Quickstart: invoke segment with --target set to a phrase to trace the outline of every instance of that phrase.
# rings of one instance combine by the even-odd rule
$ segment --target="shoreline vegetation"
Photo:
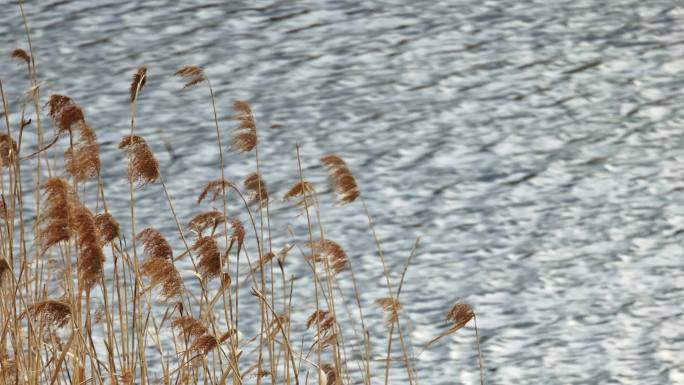
[[[10,58],[25,66],[29,80],[27,96],[18,107],[9,104],[0,78],[0,93],[6,130],[0,134],[0,246],[0,385],[37,384],[167,384],[316,384],[320,385],[390,383],[390,368],[404,368],[409,385],[429,380],[429,373],[417,373],[415,361],[425,349],[473,322],[481,385],[484,377],[476,314],[470,305],[458,302],[446,313],[444,331],[417,350],[411,342],[400,296],[406,273],[420,243],[417,239],[398,281],[391,280],[381,244],[358,181],[342,157],[331,153],[320,158],[338,205],[355,205],[365,216],[383,271],[385,296],[374,301],[386,314],[384,357],[373,357],[370,330],[364,315],[353,267],[344,248],[324,229],[321,219],[326,210],[319,202],[319,190],[304,174],[298,144],[289,190],[276,196],[261,175],[260,141],[256,118],[248,101],[234,100],[232,122],[219,121],[213,86],[201,66],[183,66],[176,73],[185,92],[207,92],[207,104],[213,113],[219,178],[197,187],[197,215],[186,224],[180,221],[160,165],[146,139],[136,132],[136,113],[148,80],[148,67],[142,66],[133,73],[130,88],[130,128],[117,145],[127,161],[130,228],[123,228],[109,210],[96,133],[76,100],[61,94],[44,95],[37,75],[28,22],[19,0],[28,46],[14,49]],[[154,227],[138,228],[136,195],[155,183],[165,192],[162,209],[170,212],[181,248],[175,247]],[[306,220],[306,242],[273,245],[270,205],[276,198],[288,202],[294,215]],[[253,159],[255,171],[239,181],[225,179],[225,150]],[[312,286],[294,288],[293,276],[287,272],[285,258],[299,258],[307,264]],[[306,314],[297,314],[292,302],[293,289],[311,292],[315,307]],[[31,130],[37,139],[37,151],[27,154],[22,148],[23,134]],[[345,298],[339,288],[339,279],[352,282],[354,298]],[[257,334],[243,335],[245,313],[251,322],[258,320]],[[85,185],[97,191],[95,201],[87,201],[82,193]],[[25,191],[33,191],[36,207],[28,207]],[[192,275],[179,269],[180,262],[192,265]],[[20,112],[18,121],[10,121],[10,111]],[[59,145],[67,146],[65,153],[50,151]],[[402,355],[392,354],[398,343]],[[304,319],[306,323],[295,327],[294,321]]]

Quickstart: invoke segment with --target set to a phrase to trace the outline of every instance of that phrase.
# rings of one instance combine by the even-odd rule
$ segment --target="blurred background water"
[[[330,151],[342,155],[356,175],[375,221],[395,280],[417,236],[423,239],[405,281],[402,300],[416,350],[440,331],[444,314],[457,300],[471,302],[478,313],[487,384],[684,384],[684,169],[682,95],[684,68],[684,5],[678,1],[528,1],[342,1],[43,1],[26,2],[40,80],[48,82],[43,91],[67,94],[81,104],[99,139],[111,208],[124,224],[128,218],[125,158],[115,146],[129,128],[129,78],[139,65],[147,64],[149,79],[140,99],[137,130],[156,150],[183,223],[201,210],[194,202],[202,184],[218,175],[218,155],[207,89],[180,90],[183,83],[172,75],[181,65],[203,65],[216,90],[222,132],[229,136],[232,99],[249,99],[257,116],[265,179],[274,197],[279,197],[297,178],[295,144],[300,142],[305,173],[323,192],[323,219],[328,235],[343,245],[353,260],[365,305],[386,294],[382,272],[361,205],[333,206],[317,157]],[[480,383],[471,326],[420,355],[417,362],[423,384]],[[8,59],[12,48],[27,46],[16,2],[0,0],[0,74],[13,107],[14,123],[27,81],[22,66]],[[139,191],[139,227],[152,223],[172,238],[175,230],[158,185]],[[303,221],[277,198],[274,204],[276,243],[292,242],[285,227]],[[238,180],[254,169],[252,157],[230,153],[227,159],[227,177]],[[379,309],[368,314],[379,357],[387,333]],[[295,276],[308,274],[302,259],[291,257],[287,267]],[[397,366],[392,378],[402,382],[406,373]],[[164,141],[171,142],[174,156],[165,150]]]

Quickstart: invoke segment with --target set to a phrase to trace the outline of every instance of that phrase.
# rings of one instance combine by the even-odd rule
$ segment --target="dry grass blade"
[[[136,240],[142,240],[145,255],[149,258],[173,259],[173,251],[168,241],[163,237],[159,231],[153,228],[146,228],[136,235]]]
[[[269,197],[265,182],[264,182],[259,173],[255,172],[247,176],[244,181],[244,185],[245,189],[251,192],[250,203],[256,203],[264,208],[268,202]]]
[[[164,258],[149,258],[142,265],[142,273],[149,278],[151,286],[154,287],[161,285],[161,296],[168,299],[182,295],[183,289],[183,284],[179,273],[171,261],[171,260]]]
[[[40,318],[45,323],[52,326],[61,327],[65,326],[71,318],[72,314],[71,306],[69,303],[57,300],[46,300],[34,303],[27,306],[27,313],[36,318]]]
[[[146,83],[147,73],[147,69],[145,65],[139,67],[132,77],[132,81],[130,87],[130,92],[131,102],[134,102],[136,100],[139,93],[143,88]]]
[[[69,227],[77,236],[77,244],[79,253],[78,264],[80,278],[84,288],[89,291],[94,285],[101,280],[104,269],[104,254],[102,250],[104,243],[100,237],[95,222],[94,214],[84,206],[75,202],[70,207]]]
[[[388,322],[390,325],[398,321],[399,312],[404,306],[395,298],[385,297],[381,298],[375,300],[376,304],[380,305],[383,309],[385,311],[389,313]]]
[[[209,236],[205,236],[198,239],[192,247],[193,249],[198,251],[200,258],[198,265],[198,269],[201,276],[206,279],[212,278],[218,276],[221,272],[221,261],[219,248],[215,239]]]
[[[43,251],[47,249],[61,241],[65,241],[70,238],[69,227],[69,190],[68,183],[63,178],[50,178],[42,185],[45,192],[44,204],[44,208],[38,220],[38,229],[37,237],[41,241]]]
[[[120,228],[119,224],[113,216],[109,213],[102,213],[95,216],[95,223],[99,234],[104,243],[106,244],[110,242],[115,238],[119,236],[120,232]]]
[[[30,56],[25,50],[20,48],[17,48],[12,51],[10,58],[11,57],[12,59],[16,59],[24,61],[26,63],[30,63],[31,58],[30,57]]]
[[[219,224],[225,222],[225,216],[220,212],[215,210],[197,214],[188,224],[188,228],[196,232],[201,235],[204,230],[210,227],[212,228],[212,233]]]
[[[208,182],[203,189],[198,197],[197,202],[199,205],[211,192],[211,197],[210,201],[215,201],[221,193],[222,193],[223,189],[227,189],[234,185],[229,180],[223,180],[219,179]]]
[[[328,239],[320,241],[314,241],[312,253],[309,259],[313,262],[323,262],[327,259],[329,265],[333,272],[339,273],[349,267],[349,259],[343,248],[337,243]]]
[[[337,155],[330,154],[320,158],[321,162],[328,168],[331,187],[337,195],[338,201],[344,204],[351,203],[359,197],[360,193],[356,179],[349,169],[344,161]]]
[[[257,138],[256,125],[251,108],[248,102],[241,100],[236,100],[233,105],[237,112],[234,116],[238,123],[232,139],[232,147],[239,152],[248,152],[255,148],[257,144]]]
[[[0,136],[0,168],[7,167],[12,163],[12,159],[17,155],[18,150],[17,143],[8,135],[3,132]]]
[[[99,146],[97,142],[95,133],[89,125],[84,121],[79,122],[80,134],[78,143],[74,146],[66,150],[65,155],[66,160],[65,165],[66,171],[73,176],[75,181],[80,182],[99,176],[101,166],[99,154]]]
[[[118,147],[129,152],[130,156],[129,165],[129,177],[132,181],[136,181],[139,188],[149,183],[153,183],[160,177],[159,164],[153,153],[143,138],[136,135],[128,135],[123,138]]]
[[[191,316],[182,316],[177,318],[172,321],[171,326],[180,330],[184,336],[189,337],[196,338],[205,334],[208,332],[207,328],[198,320]]]

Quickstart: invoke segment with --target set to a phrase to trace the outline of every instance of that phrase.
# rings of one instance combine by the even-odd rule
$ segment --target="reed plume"
[[[0,136],[0,168],[8,167],[12,163],[12,159],[17,156],[18,150],[17,144],[8,134],[2,133]]]
[[[381,306],[385,312],[389,313],[388,320],[388,324],[392,324],[398,321],[399,317],[399,312],[403,307],[403,306],[398,299],[390,297],[380,298],[375,300],[376,304]]]
[[[99,147],[95,133],[91,127],[84,120],[79,123],[80,132],[78,144],[67,149],[65,153],[65,169],[73,177],[76,182],[81,182],[98,176],[100,172],[100,166]]]
[[[234,217],[231,222],[232,234],[231,233],[230,243],[228,247],[228,251],[230,251],[235,243],[237,244],[237,255],[239,255],[243,245],[245,236],[246,234],[244,226],[240,220]]]
[[[265,207],[268,202],[268,193],[265,182],[264,182],[259,173],[255,172],[247,176],[243,182],[245,189],[251,192],[250,200],[250,204],[256,203],[262,207]]]
[[[322,365],[321,364],[321,369],[325,374],[326,385],[336,385],[338,384],[338,380],[340,380],[340,385],[341,383],[341,379],[340,379],[338,370],[334,365],[327,363]]]
[[[161,296],[168,300],[181,295],[183,291],[183,284],[179,273],[173,264],[170,259],[153,257],[146,260],[141,267],[142,273],[150,279],[150,284],[152,288],[161,285]]]
[[[218,276],[221,272],[221,259],[218,245],[215,239],[209,235],[198,239],[191,248],[197,251],[200,257],[198,264],[198,269],[201,276],[206,279],[212,278]]]
[[[234,186],[230,181],[223,179],[224,180],[220,179],[214,180],[208,182],[203,189],[198,197],[197,202],[199,205],[211,192],[211,197],[210,201],[215,201],[220,196],[218,195],[222,193],[223,189],[227,189]]]
[[[197,353],[199,354],[206,355],[220,344],[220,341],[214,336],[210,334],[204,334],[196,339],[193,343],[188,350],[193,353]]]
[[[313,326],[320,325],[320,334],[325,335],[333,331],[333,328],[336,322],[335,317],[329,311],[320,309],[314,311],[308,318],[306,324],[308,330]]]
[[[196,232],[201,235],[204,230],[212,226],[212,234],[217,226],[225,221],[224,214],[218,211],[214,210],[202,213],[201,213],[194,217],[188,224],[188,228]]]
[[[73,126],[77,124],[85,124],[85,118],[82,109],[70,97],[57,94],[52,94],[48,103],[49,109],[48,116],[50,116],[54,125],[57,129],[57,135],[67,132],[71,133]]]
[[[69,227],[77,236],[79,274],[85,289],[90,290],[102,277],[104,266],[104,256],[103,249],[104,243],[100,237],[95,221],[95,218],[91,211],[81,204],[75,202],[70,205],[69,222]]]
[[[328,239],[322,240],[312,242],[313,250],[312,248],[312,253],[308,258],[314,262],[323,262],[327,259],[329,265],[333,272],[339,273],[349,267],[349,259],[343,248],[337,243]]]
[[[320,158],[321,162],[329,169],[329,178],[331,187],[336,194],[339,202],[343,204],[347,204],[352,202],[358,198],[360,194],[356,179],[349,169],[344,161],[338,156],[333,154],[329,154]]]
[[[237,100],[233,102],[233,106],[237,112],[234,116],[234,118],[238,123],[232,138],[232,147],[240,153],[249,152],[255,148],[257,144],[257,136],[255,120],[250,106],[247,101]]]
[[[183,88],[184,89],[190,88],[203,82],[207,80],[205,76],[202,68],[198,66],[183,66],[174,74],[187,79],[186,83]]]
[[[297,197],[301,197],[295,202],[295,206],[300,207],[311,207],[313,204],[313,200],[314,188],[313,184],[305,180],[303,181],[299,181],[284,194],[283,199],[288,201],[292,199]]]
[[[45,300],[34,303],[27,306],[26,312],[35,318],[39,318],[47,325],[58,327],[63,327],[68,323],[72,315],[71,305],[67,302],[56,300]]]
[[[18,375],[17,363],[15,358],[11,357],[5,352],[0,352],[0,377],[4,378],[7,385],[11,384],[15,385],[18,384],[18,379],[19,378],[15,378],[17,382],[10,382],[10,379]]]
[[[28,64],[31,60],[30,56],[25,50],[20,48],[15,48],[12,52],[10,56],[13,59],[21,60]]]
[[[137,183],[137,187],[140,188],[147,184],[155,182],[160,176],[159,166],[158,162],[150,148],[142,137],[135,135],[126,135],[119,144],[119,149],[128,151],[130,155],[129,166],[129,178]]]
[[[143,66],[139,67],[132,77],[132,81],[130,87],[130,92],[131,102],[134,102],[136,100],[139,93],[143,88],[146,83],[147,73],[147,68],[144,64]]]
[[[145,255],[150,259],[154,258],[169,259],[173,259],[173,252],[169,243],[158,230],[150,227],[143,230],[136,235],[136,239],[142,241]]]
[[[453,323],[450,327],[432,340],[426,345],[426,349],[436,341],[446,336],[456,332],[462,328],[471,320],[476,316],[472,308],[469,304],[457,303],[448,311],[444,321]]]
[[[44,181],[43,188],[45,192],[44,204],[44,208],[38,220],[37,238],[41,241],[43,250],[44,251],[61,241],[65,241],[70,238],[69,225],[69,189],[66,180],[54,177]]]
[[[208,329],[198,320],[191,316],[182,316],[177,318],[172,321],[171,326],[180,330],[183,335],[187,337],[197,338],[207,333]]]
[[[110,243],[113,239],[119,236],[120,232],[120,228],[119,224],[116,220],[109,212],[95,215],[95,223],[99,234],[104,244]]]
[[[7,260],[3,258],[1,259],[0,260],[0,287],[4,281],[11,273],[11,268]]]

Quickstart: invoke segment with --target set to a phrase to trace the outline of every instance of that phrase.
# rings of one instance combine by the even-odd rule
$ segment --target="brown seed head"
[[[322,365],[321,364],[321,368],[324,373],[325,373],[326,379],[326,385],[338,385],[339,374],[338,371],[334,365],[327,363]]]
[[[374,301],[383,308],[383,310],[389,313],[388,322],[389,324],[393,324],[393,323],[398,321],[398,317],[399,311],[403,308],[402,304],[397,300],[399,299],[388,297],[383,298],[379,298]]]
[[[99,176],[100,170],[99,146],[96,140],[96,135],[90,126],[84,120],[79,123],[80,131],[80,135],[78,143],[66,150],[65,155],[65,167],[67,172],[72,175],[75,181],[80,182]]]
[[[161,296],[167,300],[181,295],[183,290],[183,284],[179,273],[173,264],[170,259],[162,258],[148,258],[142,265],[142,273],[150,279],[151,286],[154,287],[161,285]]]
[[[68,240],[70,236],[69,227],[69,189],[68,184],[65,179],[53,177],[46,180],[43,185],[44,194],[44,208],[38,220],[38,226],[37,235],[42,244],[44,251],[61,241]]]
[[[150,183],[154,182],[160,177],[159,166],[158,162],[153,153],[142,137],[135,135],[130,135],[123,138],[118,147],[129,152],[130,156],[129,163],[129,178],[133,181],[137,182],[138,188]]]
[[[69,228],[77,237],[79,275],[85,289],[89,290],[102,278],[105,257],[102,249],[104,245],[96,226],[94,216],[91,211],[77,201],[71,204],[69,208]]]
[[[268,192],[265,183],[259,174],[255,172],[247,176],[244,181],[244,187],[249,191],[251,191],[250,203],[258,203],[261,207],[265,207],[268,202]]]
[[[257,138],[256,125],[251,108],[248,102],[241,100],[236,100],[233,105],[237,112],[234,117],[238,123],[238,125],[235,130],[232,141],[232,147],[239,152],[248,152],[255,148],[257,144]]]
[[[16,158],[18,150],[17,144],[10,136],[3,132],[0,136],[0,168],[8,167],[12,162],[12,160]]]
[[[472,308],[469,304],[458,303],[452,307],[447,314],[445,320],[447,322],[453,322],[454,324],[450,329],[451,332],[455,332],[465,326],[470,320],[474,318],[475,314]]]
[[[194,338],[198,337],[207,333],[207,329],[202,323],[202,322],[190,316],[182,316],[177,318],[172,321],[171,326],[180,330],[184,336]]]
[[[241,249],[244,242],[245,234],[246,234],[244,226],[240,220],[234,217],[231,223],[232,232],[230,244],[227,250],[230,250],[235,242],[237,244],[237,254],[239,255]]]
[[[305,180],[303,181],[298,181],[283,197],[284,200],[290,200],[296,197],[301,197],[295,202],[295,206],[303,208],[310,207],[314,204],[313,200],[314,188],[313,184]]]
[[[71,317],[72,313],[70,304],[66,302],[55,300],[44,300],[27,306],[27,313],[36,318],[41,318],[42,321],[51,326],[62,327],[68,323]]]
[[[312,326],[316,326],[320,325],[320,335],[325,335],[333,331],[336,322],[335,318],[329,311],[320,309],[315,311],[311,314],[307,320],[307,329],[311,328]]]
[[[344,161],[338,155],[329,154],[320,158],[321,162],[328,168],[331,187],[336,194],[339,202],[343,204],[350,203],[357,199],[359,197],[360,193],[356,180]]]
[[[202,202],[208,195],[210,192],[212,195],[210,201],[215,201],[225,188],[227,190],[233,185],[231,181],[225,180],[220,180],[214,180],[207,183],[198,197],[197,202],[198,204]]]
[[[221,223],[225,222],[225,216],[220,212],[215,210],[197,214],[188,224],[188,228],[200,234],[206,229],[210,227],[214,229]]]
[[[119,223],[115,219],[110,213],[100,213],[95,216],[95,223],[99,234],[104,243],[106,244],[110,242],[115,238],[119,236],[120,230]]]
[[[134,102],[137,98],[140,92],[143,88],[146,83],[147,73],[147,69],[145,65],[139,67],[137,71],[133,75],[131,84],[130,89],[131,102]]]
[[[11,272],[11,268],[7,260],[3,258],[1,259],[0,260],[0,287],[6,278],[8,277]]]
[[[65,132],[71,132],[73,126],[77,124],[80,126],[85,124],[85,118],[82,109],[69,97],[57,94],[52,94],[48,103],[49,109],[48,116],[50,116],[54,125],[57,130],[57,135],[60,135]]]
[[[25,50],[20,48],[17,48],[12,51],[11,56],[12,59],[16,59],[21,60],[29,64],[31,59],[30,56]]]
[[[192,247],[193,250],[197,250],[200,257],[198,265],[198,269],[201,276],[206,279],[212,278],[218,276],[221,272],[221,258],[218,245],[215,239],[209,235],[198,239]]]
[[[136,236],[136,240],[142,240],[145,254],[148,258],[152,258],[173,259],[173,252],[171,247],[167,240],[163,237],[159,231],[151,227],[143,230]]]
[[[200,353],[206,355],[212,350],[216,348],[219,344],[219,340],[214,336],[209,334],[205,334],[197,338],[194,343],[190,346],[189,351],[195,353]]]
[[[314,241],[312,253],[309,257],[313,262],[325,262],[327,258],[329,266],[334,273],[339,273],[349,267],[349,259],[346,253],[342,247],[334,241],[327,239],[320,241]]]

